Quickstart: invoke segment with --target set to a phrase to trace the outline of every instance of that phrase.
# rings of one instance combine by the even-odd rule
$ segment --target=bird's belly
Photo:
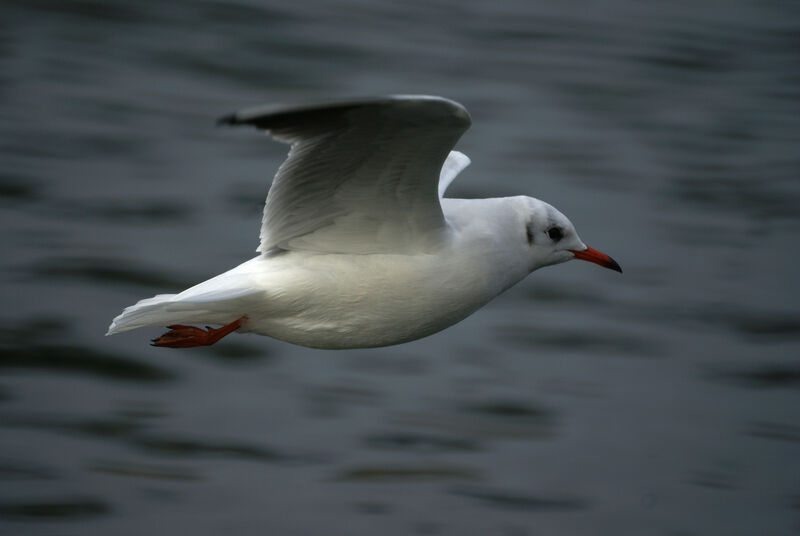
[[[474,311],[469,311],[456,318],[429,317],[426,322],[418,322],[418,318],[408,317],[398,315],[394,318],[384,318],[344,317],[334,320],[310,317],[303,319],[294,318],[281,320],[271,319],[254,323],[250,330],[298,345],[317,348],[332,349],[364,348],[394,345],[418,339],[437,332],[457,322]]]
[[[474,271],[460,273],[456,270],[428,269],[424,263],[409,265],[364,266],[364,270],[354,271],[352,265],[348,265],[347,270],[337,271],[335,265],[312,275],[282,285],[291,285],[291,292],[273,292],[275,302],[264,315],[251,311],[245,330],[266,335],[292,343],[311,347],[335,349],[373,347],[403,343],[435,333],[463,319],[490,300],[496,294],[487,291],[483,277]]]

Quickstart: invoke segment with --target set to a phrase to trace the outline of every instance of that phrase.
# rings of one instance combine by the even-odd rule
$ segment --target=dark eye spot
[[[550,239],[554,242],[560,241],[563,237],[563,230],[559,227],[551,227],[547,232]]]

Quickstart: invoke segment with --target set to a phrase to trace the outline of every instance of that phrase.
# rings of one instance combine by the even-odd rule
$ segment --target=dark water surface
[[[0,531],[4,534],[504,534],[778,535],[800,532],[800,311],[798,285],[800,197],[800,10],[795,2],[525,2],[165,2],[20,0],[0,3],[0,181],[2,326],[0,333]],[[389,93],[437,93],[465,103],[474,125],[458,145],[474,162],[452,187],[452,196],[532,195],[548,200],[569,216],[587,243],[614,256],[626,270],[623,275],[578,262],[542,270],[462,323],[427,339],[388,349],[337,352],[310,350],[251,335],[232,336],[208,349],[173,351],[147,346],[156,329],[103,337],[110,319],[139,298],[184,288],[252,257],[267,182],[287,151],[250,131],[213,128],[215,117],[254,104]]]

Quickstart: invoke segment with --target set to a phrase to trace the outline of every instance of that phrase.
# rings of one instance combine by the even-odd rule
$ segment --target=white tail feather
[[[143,327],[162,326],[179,323],[196,323],[225,324],[237,318],[246,312],[242,300],[246,301],[253,296],[257,302],[262,295],[246,274],[237,274],[232,271],[218,276],[177,294],[162,294],[142,300],[124,309],[122,313],[114,318],[105,335],[110,335]],[[249,263],[244,263],[239,269]]]
[[[177,294],[161,294],[153,297],[141,300],[135,304],[124,309],[122,313],[114,318],[105,335],[109,335],[148,326],[162,326],[176,321],[174,312],[167,311],[166,307]]]

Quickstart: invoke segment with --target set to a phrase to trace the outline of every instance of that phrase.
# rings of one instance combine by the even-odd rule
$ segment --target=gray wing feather
[[[445,227],[437,190],[441,168],[451,149],[470,124],[469,114],[459,104],[439,97],[397,96],[372,99],[326,103],[294,108],[261,107],[244,110],[221,119],[221,123],[234,125],[247,124],[266,131],[274,138],[291,144],[289,155],[277,172],[266,200],[258,250],[264,253],[274,248],[353,253],[397,252],[423,249],[426,239]]]

